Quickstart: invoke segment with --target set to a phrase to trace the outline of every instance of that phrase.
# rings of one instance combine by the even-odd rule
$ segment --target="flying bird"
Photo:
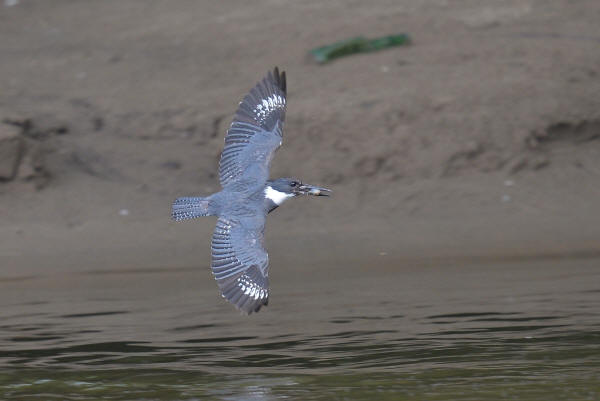
[[[245,314],[256,312],[264,305],[268,305],[269,295],[268,269],[269,259],[264,246],[264,231],[266,216],[288,199],[301,195],[328,196],[331,190],[306,184],[294,178],[269,179],[270,164],[276,150],[281,146],[286,108],[286,75],[275,67],[274,71],[267,74],[241,101],[225,138],[225,145],[219,162],[219,177],[222,190],[207,197],[182,197],[175,200],[172,207],[172,216],[176,221],[206,216],[217,216],[218,220],[212,236],[211,249],[212,256],[211,267],[223,297]]]

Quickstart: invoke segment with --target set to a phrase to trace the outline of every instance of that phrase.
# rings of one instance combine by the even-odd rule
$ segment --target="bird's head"
[[[330,196],[331,190],[302,183],[301,181],[293,178],[279,178],[279,179],[268,181],[265,191],[265,195],[278,205],[287,199],[295,196],[302,195],[325,196]]]

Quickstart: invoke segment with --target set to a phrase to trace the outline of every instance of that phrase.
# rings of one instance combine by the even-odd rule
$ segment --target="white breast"
[[[289,194],[275,190],[271,186],[267,186],[264,191],[266,197],[275,203],[275,204],[280,205],[287,199],[294,196],[292,195],[294,194]]]

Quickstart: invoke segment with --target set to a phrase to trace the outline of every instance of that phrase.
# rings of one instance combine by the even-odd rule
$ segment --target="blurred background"
[[[138,364],[191,372],[231,372],[229,366],[251,376],[234,379],[230,393],[202,392],[215,380],[193,377],[202,399],[273,399],[302,384],[316,386],[313,395],[336,400],[312,374],[359,368],[365,359],[336,359],[349,343],[375,344],[379,349],[347,349],[349,358],[363,353],[369,363],[361,378],[381,369],[399,374],[382,384],[366,378],[362,389],[383,390],[382,399],[399,399],[398,382],[425,400],[437,378],[405,379],[401,366],[417,360],[408,370],[424,375],[444,361],[464,369],[465,360],[453,361],[431,352],[441,343],[397,343],[399,338],[421,341],[441,327],[435,316],[444,316],[459,340],[443,337],[443,350],[469,339],[473,316],[513,316],[497,327],[512,327],[518,319],[572,319],[555,324],[577,331],[576,349],[587,351],[589,366],[599,364],[597,299],[600,212],[600,4],[597,0],[399,1],[141,1],[2,0],[0,11],[0,300],[4,306],[3,363],[9,367],[3,383],[46,380],[63,383],[82,380],[75,371],[93,366],[134,369]],[[288,104],[284,143],[273,162],[272,177],[289,176],[335,190],[332,198],[295,199],[269,216],[266,232],[273,292],[270,306],[250,319],[242,317],[220,297],[209,270],[212,218],[176,223],[170,220],[170,204],[177,196],[199,196],[218,191],[217,167],[224,136],[241,97],[274,65],[288,72]],[[360,35],[376,37],[398,33],[410,34],[412,45],[345,57],[320,66],[309,56],[310,49]],[[253,382],[256,370],[308,374],[311,379],[272,378],[270,391]],[[564,380],[592,377],[577,394],[598,396],[595,378],[577,369]],[[483,323],[490,342],[479,357],[489,359],[500,334]],[[173,340],[167,360],[156,361],[159,342]],[[419,350],[430,356],[382,353],[397,346]],[[47,366],[67,367],[67,378],[48,377]],[[538,373],[565,388],[570,386],[545,370]],[[148,349],[126,348],[130,341],[147,341]],[[206,342],[216,352],[181,346]],[[341,389],[353,387],[339,377],[328,376]],[[499,383],[488,395],[497,400],[505,389]],[[559,390],[540,386],[540,399]],[[514,367],[504,353],[497,364]],[[117,362],[132,352],[142,359]],[[174,378],[153,378],[153,382],[173,383]],[[473,352],[473,348],[456,350],[455,356]],[[520,339],[540,334],[515,333]],[[573,368],[583,361],[569,358]]]

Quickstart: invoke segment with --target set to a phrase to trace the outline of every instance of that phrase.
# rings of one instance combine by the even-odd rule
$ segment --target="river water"
[[[217,287],[206,268],[147,270],[108,269],[100,271],[49,273],[0,280],[1,319],[0,324],[0,400],[507,400],[600,400],[600,260],[588,258],[420,267],[398,266],[381,257],[370,264],[335,266],[300,266],[296,268],[271,268],[271,304],[256,315],[242,316],[217,295]]]

